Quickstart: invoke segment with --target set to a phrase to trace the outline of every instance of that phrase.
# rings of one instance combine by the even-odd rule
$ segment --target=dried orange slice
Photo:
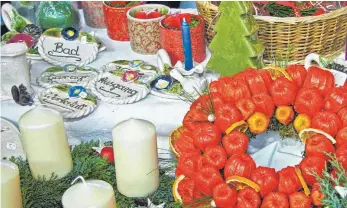
[[[310,117],[305,114],[299,114],[295,119],[293,125],[294,123],[294,127],[297,132],[303,131],[302,130],[310,127],[311,125],[311,121]]]
[[[283,76],[289,80],[292,80],[291,76],[283,69],[279,67],[275,66],[267,66],[262,69],[264,70],[268,70],[273,80],[277,79],[279,77]]]
[[[232,176],[231,176],[226,179],[226,183],[231,185],[235,187],[238,190],[240,190],[246,187],[250,187],[254,189],[254,190],[258,192],[260,191],[260,187],[254,182],[244,177],[239,176],[235,175],[234,175]]]
[[[323,135],[332,142],[333,145],[334,143],[335,145],[336,141],[332,136],[325,132],[318,129],[311,128],[307,128],[300,131],[299,136],[302,142],[305,144],[308,139],[313,136],[317,134],[321,134]]]
[[[231,125],[225,132],[227,134],[228,134],[234,130],[237,130],[244,133],[246,132],[248,128],[248,124],[243,120],[236,122]]]
[[[174,182],[172,188],[172,193],[175,201],[179,201],[182,202],[182,199],[178,191],[178,187],[179,183],[186,177],[183,175],[181,175],[177,177]]]
[[[175,157],[179,157],[180,155],[175,149],[173,143],[174,145],[174,143],[180,136],[183,131],[185,131],[185,128],[183,126],[179,126],[179,127],[175,129],[170,133],[169,138],[169,144],[171,149],[174,153],[177,156]]]
[[[295,171],[303,188],[305,194],[308,196],[310,195],[310,191],[307,184],[304,179],[301,172],[300,168],[297,166],[295,166]]]

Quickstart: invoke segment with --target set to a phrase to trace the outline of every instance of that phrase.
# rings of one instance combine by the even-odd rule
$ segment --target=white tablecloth
[[[146,98],[134,104],[122,105],[113,105],[104,103],[100,101],[97,109],[91,114],[84,118],[76,120],[65,120],[65,125],[70,144],[76,144],[79,140],[84,141],[99,139],[106,141],[112,139],[111,130],[118,122],[131,118],[138,118],[148,120],[155,124],[157,129],[159,154],[160,157],[168,156],[167,152],[170,148],[168,142],[168,136],[171,131],[182,123],[183,118],[189,108],[189,103],[179,100],[171,100],[157,97],[153,95],[149,94]],[[303,150],[303,145],[294,140],[282,141],[277,133],[273,133],[259,135],[257,139],[251,140],[248,151],[259,165],[274,167],[278,170],[289,165],[296,165],[301,159],[300,155]],[[107,50],[99,54],[96,60],[89,65],[95,69],[99,69],[105,64],[118,59],[142,59],[156,66],[156,56],[152,55],[141,55],[132,51],[129,42],[124,42],[114,41],[107,37],[106,29],[93,29],[86,26],[82,29],[88,32],[95,31],[96,37],[102,41],[106,46]],[[12,100],[1,101],[1,116],[17,125],[19,119],[22,114],[34,107],[23,107],[18,105]],[[31,81],[34,91],[37,93],[43,89],[36,84],[36,78],[46,69],[52,65],[42,60],[33,62],[31,68]],[[197,12],[193,9],[187,9],[183,12]]]
[[[122,105],[113,105],[104,103],[100,101],[98,107],[93,113],[86,117],[78,120],[65,120],[65,126],[69,139],[78,139],[84,141],[95,139],[109,140],[112,138],[111,131],[114,126],[119,122],[131,118],[138,118],[148,120],[155,124],[157,128],[157,135],[164,141],[159,141],[159,144],[163,142],[168,149],[167,137],[171,130],[180,125],[185,114],[189,108],[189,104],[180,100],[171,100],[157,97],[149,94],[146,98],[134,104]],[[95,31],[95,36],[105,44],[107,48],[106,51],[99,53],[97,59],[88,65],[98,70],[104,65],[114,60],[123,59],[141,59],[146,61],[153,65],[157,65],[156,55],[143,55],[133,52],[129,42],[121,42],[112,40],[107,36],[106,29],[94,29],[84,25],[83,30],[89,32]],[[23,107],[18,105],[12,100],[1,101],[1,117],[9,120],[17,124],[21,115],[33,107]],[[30,69],[31,77],[31,82],[35,93],[41,92],[43,88],[39,87],[36,82],[36,78],[46,69],[52,65],[42,60],[33,62]],[[83,13],[81,18],[83,22]],[[187,11],[195,11],[193,10],[184,10]]]

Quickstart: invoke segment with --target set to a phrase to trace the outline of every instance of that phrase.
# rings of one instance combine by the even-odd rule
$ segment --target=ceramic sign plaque
[[[55,65],[59,65],[74,64],[78,66],[82,66],[92,62],[96,59],[98,52],[98,44],[90,40],[90,38],[86,35],[82,35],[72,28],[62,29],[53,28],[44,32],[40,38],[38,42],[38,50],[42,58],[46,61]]]
[[[74,86],[66,84],[62,84],[60,85],[56,85],[52,87],[42,91],[36,98],[39,102],[45,105],[60,111],[64,118],[79,118],[88,115],[94,111],[97,106],[97,101],[95,97],[90,93],[82,86]]]
[[[99,74],[97,78],[93,80],[92,87],[92,92],[101,100],[108,103],[117,104],[127,104],[136,102],[146,97],[150,91],[148,86],[151,81],[155,78],[155,73],[150,72],[148,73],[137,70],[132,67],[128,67],[124,64],[123,66],[117,64],[113,63],[110,63],[103,67],[103,72]]]
[[[65,67],[58,66],[54,66],[47,69],[37,78],[37,83],[41,86],[47,88],[59,84],[64,84],[87,86],[93,78],[94,79],[97,75],[97,71],[91,68],[81,67],[71,64],[67,65],[63,66]]]

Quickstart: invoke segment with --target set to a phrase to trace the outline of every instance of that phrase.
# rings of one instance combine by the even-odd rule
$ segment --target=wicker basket
[[[259,30],[258,34],[259,38],[265,46],[264,60],[269,61],[276,59],[283,59],[288,60],[293,63],[296,62],[303,62],[306,56],[311,53],[317,53],[326,57],[332,57],[340,53],[344,48],[346,42],[347,32],[347,7],[344,7],[329,13],[317,16],[302,17],[298,18],[294,17],[283,18],[266,16],[255,16],[256,19],[259,25]],[[218,18],[218,6],[208,1],[196,1],[199,14],[205,19],[206,34],[209,44],[213,38],[215,33],[213,28]]]

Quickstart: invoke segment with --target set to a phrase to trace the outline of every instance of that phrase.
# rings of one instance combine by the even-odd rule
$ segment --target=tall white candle
[[[60,178],[68,174],[72,170],[73,164],[70,149],[68,143],[62,116],[58,111],[48,108],[42,106],[38,106],[22,115],[19,121],[19,125],[23,146],[26,153],[30,168],[32,173],[35,178],[39,176],[44,176],[49,179],[53,172]]]
[[[22,208],[22,200],[20,186],[19,170],[16,164],[13,163],[9,161],[3,160],[1,160],[1,199],[0,197],[1,204],[0,208]]]
[[[114,191],[111,185],[105,181],[99,180],[90,180],[84,181],[83,177],[80,176],[76,179],[81,179],[82,183],[75,184],[64,192],[62,199],[62,203],[64,208],[116,208],[116,203]]]
[[[138,119],[130,119],[117,124],[112,131],[116,174],[117,187],[120,193],[128,197],[146,197],[157,189],[159,185],[158,155],[157,150],[157,139],[155,126],[150,122]]]

